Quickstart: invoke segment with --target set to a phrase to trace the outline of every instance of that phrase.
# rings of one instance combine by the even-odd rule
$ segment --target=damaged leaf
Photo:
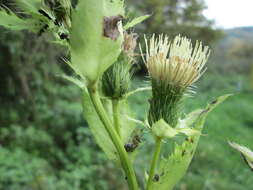
[[[119,21],[120,23],[123,17],[119,15],[119,16],[104,17],[104,25],[103,23],[104,31],[104,35],[103,33],[104,37],[105,37],[109,38],[113,40],[117,40],[120,35],[120,32],[118,28]]]
[[[226,95],[217,98],[215,103],[211,103],[204,109],[195,111],[191,113],[183,120],[184,125],[187,124],[187,127],[199,131],[199,133],[193,136],[186,138],[182,145],[175,144],[175,148],[173,152],[169,155],[165,156],[161,161],[159,167],[158,173],[160,176],[159,182],[153,183],[151,190],[170,190],[174,188],[174,187],[185,174],[190,164],[196,150],[201,133],[203,127],[207,116],[210,111],[211,111],[218,105],[231,95]],[[187,129],[186,127],[182,129]]]
[[[122,44],[123,40],[123,29],[120,21],[121,17],[120,15],[124,16],[124,1],[120,0],[86,0],[84,1],[79,1],[78,5],[74,11],[73,9],[72,20],[72,26],[70,34],[71,58],[71,63],[74,68],[86,78],[88,83],[93,83],[98,80],[99,76],[101,76],[106,69],[116,61],[121,51]]]

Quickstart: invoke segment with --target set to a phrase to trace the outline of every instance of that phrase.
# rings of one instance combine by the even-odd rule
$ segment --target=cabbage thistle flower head
[[[149,41],[145,36],[146,54],[142,54],[143,59],[150,75],[152,84],[152,97],[150,101],[149,120],[150,125],[162,119],[163,119],[170,125],[175,127],[178,121],[180,115],[179,106],[182,98],[192,84],[198,80],[205,71],[206,69],[205,65],[210,54],[210,50],[207,46],[203,46],[202,43],[197,41],[194,47],[193,46],[190,39],[177,35],[173,41],[169,41],[168,35],[159,35],[157,38],[154,34]]]
[[[172,42],[169,41],[168,36],[164,35],[159,35],[157,39],[154,34],[149,41],[145,38],[146,46],[147,51],[145,56],[143,56],[144,60],[149,72],[151,78],[157,81],[161,81],[168,84],[179,86],[185,88],[191,85],[199,79],[206,69],[205,64],[207,61],[210,54],[209,48],[207,46],[203,47],[202,43],[197,41],[194,48],[191,41],[185,37],[181,37],[180,35],[176,36]]]

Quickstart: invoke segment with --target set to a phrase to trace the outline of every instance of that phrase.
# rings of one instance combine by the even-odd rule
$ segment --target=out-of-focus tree
[[[214,23],[212,20],[208,20],[203,14],[203,11],[207,8],[203,0],[141,0],[137,1],[133,0],[128,0],[129,6],[132,5],[131,10],[133,15],[129,15],[130,17],[134,15],[135,16],[141,13],[152,14],[152,16],[145,23],[140,30],[145,31],[145,33],[164,33],[168,34],[173,37],[179,33],[185,36],[187,36],[195,40],[201,40],[205,43],[210,44],[218,39],[222,36],[222,32],[213,28]]]

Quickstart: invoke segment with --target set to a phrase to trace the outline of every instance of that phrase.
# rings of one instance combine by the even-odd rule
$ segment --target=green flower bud
[[[121,21],[124,15],[124,0],[83,0],[78,3],[77,9],[72,12],[72,26],[70,34],[71,63],[75,69],[80,74],[86,78],[89,83],[93,83],[97,81],[97,80],[109,66],[115,62],[120,53],[123,39],[123,32]]]
[[[122,53],[114,64],[107,69],[103,75],[102,80],[102,91],[105,96],[110,98],[113,99],[120,99],[124,97],[129,91],[131,83],[131,79],[133,72],[131,72],[132,65],[131,62],[130,58],[124,53]]]
[[[134,52],[137,42],[136,43],[137,39],[138,36],[134,33],[130,33],[124,32],[124,41],[122,47],[123,47],[123,51],[116,62],[111,66],[106,71],[103,75],[102,80],[102,90],[105,96],[106,96],[112,99],[120,99],[124,97],[129,90],[130,89],[131,79],[133,72],[132,67],[134,59]]]

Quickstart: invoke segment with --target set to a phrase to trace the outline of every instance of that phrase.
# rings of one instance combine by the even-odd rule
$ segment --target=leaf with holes
[[[73,10],[72,19],[72,28],[70,34],[71,58],[71,62],[73,66],[82,73],[83,76],[87,78],[88,82],[92,82],[96,81],[109,66],[115,62],[121,51],[121,47],[123,40],[123,29],[121,24],[121,20],[124,15],[124,1],[120,0],[86,0],[84,1],[79,1],[77,8]]]
[[[221,103],[231,95],[226,95],[218,98],[214,101],[209,104],[206,108],[201,110],[195,111],[187,115],[183,123],[191,126],[186,126],[199,131],[199,134],[191,137],[186,138],[186,140],[180,145],[176,144],[173,152],[169,155],[161,160],[159,167],[158,173],[160,177],[158,182],[154,182],[151,189],[154,190],[158,189],[161,190],[172,190],[174,187],[185,174],[190,164],[197,147],[200,136],[202,130],[207,116],[215,107]]]

